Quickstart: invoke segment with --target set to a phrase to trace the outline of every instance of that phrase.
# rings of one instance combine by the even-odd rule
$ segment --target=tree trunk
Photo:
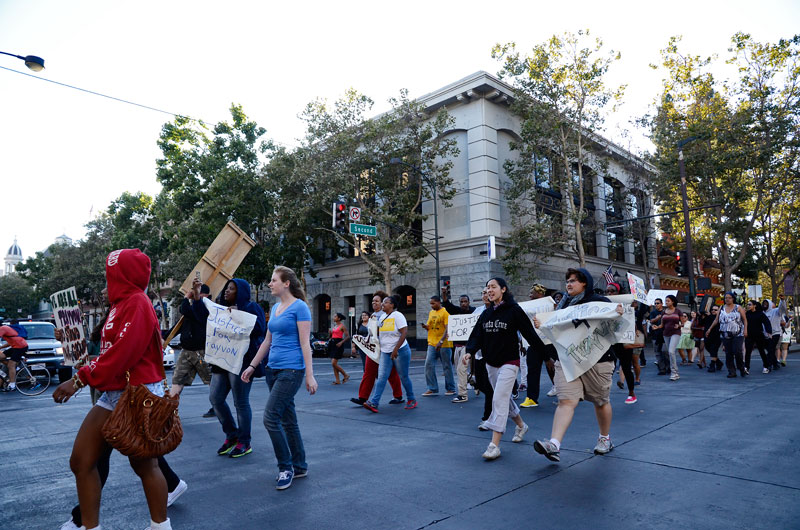
[[[387,293],[392,294],[392,287],[391,266],[391,262],[389,252],[385,251],[383,255],[384,267],[383,273],[384,279],[384,283],[385,289]]]

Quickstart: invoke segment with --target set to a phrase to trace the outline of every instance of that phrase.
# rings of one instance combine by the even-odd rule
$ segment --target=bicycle
[[[16,389],[24,395],[33,396],[43,393],[50,385],[51,381],[51,377],[49,372],[44,364],[38,364],[28,365],[24,356],[17,364],[16,371]],[[7,369],[7,359],[0,361],[6,368],[0,368],[0,390],[6,391],[9,384]]]

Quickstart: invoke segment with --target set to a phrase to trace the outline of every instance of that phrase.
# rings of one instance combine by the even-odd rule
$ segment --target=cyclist
[[[0,361],[7,361],[9,376],[9,384],[4,391],[12,391],[16,389],[16,366],[20,361],[24,353],[28,351],[28,343],[13,326],[18,326],[18,321],[12,320],[10,325],[0,326],[0,337],[8,344],[0,350]]]

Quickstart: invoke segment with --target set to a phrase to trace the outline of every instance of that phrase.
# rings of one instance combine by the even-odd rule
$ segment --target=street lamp
[[[439,256],[438,214],[438,198],[436,181],[415,165],[406,163],[401,158],[390,158],[390,165],[405,165],[420,175],[431,187],[433,191],[434,213],[434,227],[435,249],[435,269],[437,289],[436,288],[437,295],[441,287],[440,263]]]
[[[23,60],[26,66],[31,70],[35,72],[39,72],[44,69],[44,60],[37,56],[27,55],[29,56],[22,56],[10,53],[0,51],[0,54],[11,56],[19,59]]]
[[[690,226],[686,182],[686,178],[683,151],[683,147],[689,143],[698,139],[697,135],[677,142],[679,167],[681,183],[681,189],[686,241],[686,256],[689,285],[689,305],[690,309],[695,309],[695,304],[696,292],[695,285],[693,261],[692,240]]]

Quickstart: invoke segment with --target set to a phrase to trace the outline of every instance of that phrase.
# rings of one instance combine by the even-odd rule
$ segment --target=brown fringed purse
[[[166,377],[162,366],[163,381],[165,390],[165,397],[156,396],[143,385],[133,385],[129,383],[130,374],[126,373],[128,383],[119,401],[102,428],[102,433],[106,441],[115,449],[124,455],[139,458],[155,458],[171,452],[180,444],[183,434],[182,426],[178,413],[179,399],[169,397],[166,382]]]

